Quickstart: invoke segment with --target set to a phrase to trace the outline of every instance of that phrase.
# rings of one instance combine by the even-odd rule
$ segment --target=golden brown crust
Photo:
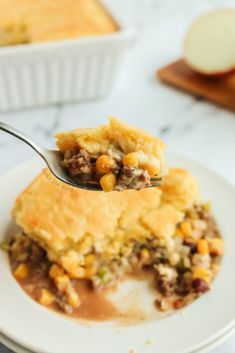
[[[156,166],[160,170],[159,175],[165,175],[167,171],[164,155],[164,151],[165,145],[160,139],[153,136],[140,129],[131,126],[118,120],[117,118],[111,117],[106,125],[103,125],[96,128],[84,129],[77,129],[56,134],[57,145],[61,152],[74,147],[84,148],[87,151],[92,155],[96,157],[110,150],[115,154],[127,154],[133,152],[137,152],[140,166],[148,164]]]
[[[142,219],[145,225],[145,226],[149,227],[151,231],[155,234],[158,234],[159,237],[168,237],[173,235],[175,231],[175,228],[176,224],[182,221],[183,214],[180,212],[176,212],[176,209],[171,205],[165,205],[157,209],[155,209],[148,213],[143,216]]]
[[[169,175],[165,176],[163,186],[160,188],[163,192],[163,202],[167,204],[169,203],[175,207],[180,210],[184,210],[189,208],[199,200],[199,188],[198,183],[194,176],[188,171],[183,169],[175,168],[169,169]]]
[[[83,36],[105,34],[115,32],[118,28],[116,24],[97,0],[62,0],[58,1],[52,0],[0,0],[0,28],[12,28],[23,25],[27,28],[30,42],[38,42],[74,38]]]
[[[159,188],[145,189],[138,191],[113,192],[109,193],[84,191],[76,188],[65,188],[64,184],[53,177],[46,168],[17,199],[14,207],[13,214],[17,224],[21,226],[26,234],[38,241],[47,251],[50,258],[59,263],[71,274],[79,264],[83,255],[93,248],[108,255],[114,251],[114,244],[120,246],[129,238],[137,240],[153,237],[166,237],[174,235],[176,224],[182,220],[183,214],[170,205],[161,205],[162,199],[162,192]]]

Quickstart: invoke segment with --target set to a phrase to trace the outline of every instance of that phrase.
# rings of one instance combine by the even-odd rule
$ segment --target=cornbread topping
[[[118,31],[117,25],[108,13],[97,0],[60,0],[56,1],[52,0],[19,0],[0,0],[0,46],[50,41],[75,38],[86,36],[107,34]]]

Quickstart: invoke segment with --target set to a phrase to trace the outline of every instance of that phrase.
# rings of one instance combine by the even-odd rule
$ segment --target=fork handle
[[[20,131],[11,126],[0,121],[0,130],[1,130],[19,139],[27,144],[32,148],[42,157],[43,157],[43,148],[34,141],[29,137]]]

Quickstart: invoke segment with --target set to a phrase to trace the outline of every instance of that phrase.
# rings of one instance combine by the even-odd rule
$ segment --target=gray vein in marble
[[[181,132],[181,134],[186,133],[193,130],[194,129],[194,125],[192,124],[186,124],[182,126],[181,130],[180,134]]]
[[[212,114],[205,114],[207,115],[202,115],[197,117],[195,122],[190,122],[192,123],[187,122],[181,125],[179,129],[177,131],[177,136],[182,137],[182,135],[189,132],[194,130],[197,125],[197,128],[200,124],[201,123],[208,119]]]
[[[186,104],[182,110],[182,113],[178,112],[178,113],[181,117],[179,127],[180,128],[176,129],[176,123],[174,127],[174,132],[178,131],[177,132],[177,136],[181,136],[184,134],[194,130],[196,126],[198,128],[200,124],[204,123],[209,119],[212,117],[218,116],[221,114],[222,110],[220,107],[213,105],[209,102],[203,99],[200,99],[200,96],[193,96],[192,99],[191,104],[189,101],[187,105]],[[190,122],[182,123],[182,121],[187,114],[196,106],[198,108],[202,103],[207,109],[206,114],[201,114],[195,118],[197,119],[195,120]]]
[[[158,135],[162,138],[169,134],[170,133],[172,129],[171,125],[167,125],[162,127],[159,129],[159,131]]]
[[[51,137],[56,131],[60,125],[63,106],[59,103],[60,104],[55,105],[55,112],[52,123],[51,124],[49,127],[46,127],[40,124],[40,125],[35,126],[35,130],[39,130],[43,133],[46,138],[51,138]]]
[[[162,137],[168,137],[169,134],[173,134],[177,133],[178,134],[182,133],[182,131],[187,130],[185,131],[191,130],[193,126],[187,122],[186,124],[182,124],[182,121],[187,113],[192,110],[192,108],[196,103],[197,102],[194,97],[191,97],[189,101],[188,101],[176,112],[174,112],[177,117],[177,119],[174,123],[163,126],[159,129],[159,136]],[[185,128],[186,125],[186,130]]]
[[[211,104],[210,107],[210,108],[207,112],[207,116],[205,117],[218,116],[219,116],[223,108],[219,107],[220,106],[215,106]]]

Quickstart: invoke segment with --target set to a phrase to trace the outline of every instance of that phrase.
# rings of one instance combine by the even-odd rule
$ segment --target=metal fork
[[[53,150],[47,149],[41,146],[34,141],[23,133],[16,129],[0,121],[0,130],[10,134],[24,142],[34,149],[46,163],[51,172],[60,180],[65,183],[78,188],[94,191],[103,191],[99,183],[86,183],[82,181],[77,178],[73,178],[68,174],[66,170],[62,165],[62,160],[63,156],[61,152],[57,150]],[[151,178],[151,185],[147,187],[157,187],[162,185],[162,178],[158,177]]]

